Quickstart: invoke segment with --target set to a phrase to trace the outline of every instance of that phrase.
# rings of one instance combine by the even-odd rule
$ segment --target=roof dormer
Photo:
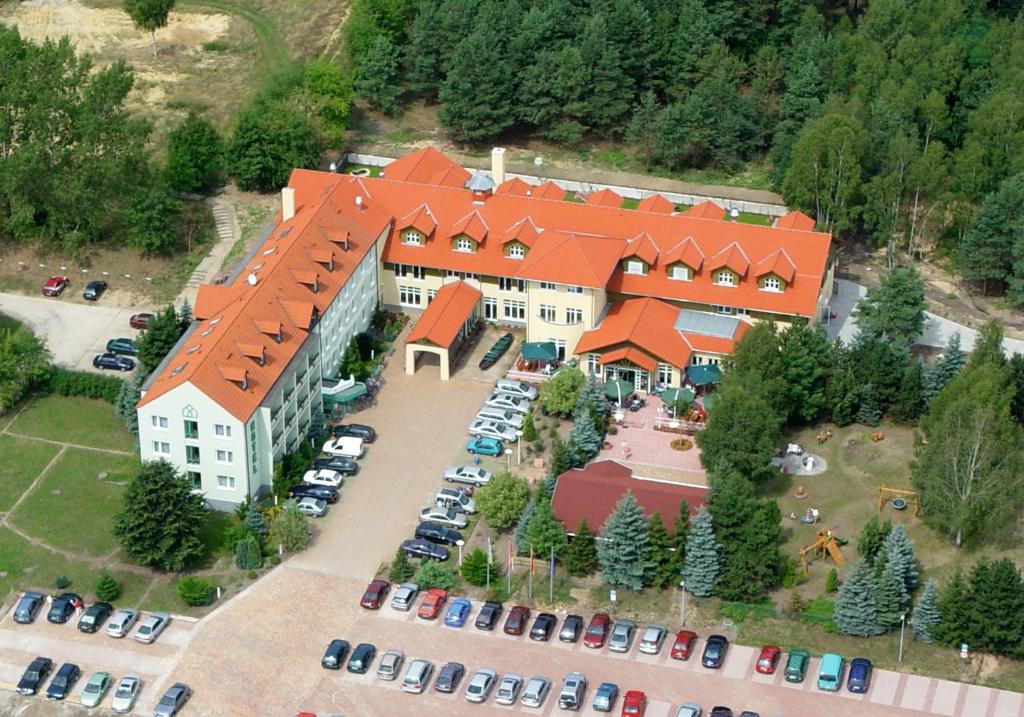
[[[586,200],[586,204],[593,206],[597,206],[617,208],[621,208],[623,201],[623,197],[610,189],[606,188],[589,195]]]
[[[541,230],[536,226],[531,217],[527,216],[507,229],[500,243],[505,244],[512,242],[516,242],[530,249],[541,234]]]
[[[270,337],[277,343],[282,343],[283,339],[282,326],[280,322],[267,320],[254,320],[255,327],[262,333]]]
[[[659,255],[658,249],[653,240],[647,232],[642,232],[628,241],[623,256],[624,258],[637,257],[641,259],[649,266],[654,265]]]
[[[773,274],[780,278],[788,284],[792,282],[796,272],[796,268],[794,263],[785,250],[780,248],[773,252],[757,263],[754,269],[754,276],[759,279],[769,274]]]
[[[670,267],[676,264],[681,263],[688,267],[694,273],[700,271],[705,260],[705,255],[693,237],[688,236],[678,243],[662,256],[662,261],[665,265]]]
[[[259,344],[241,344],[241,343],[236,346],[242,355],[255,361],[258,366],[264,366],[266,362],[265,350],[263,345]]]
[[[742,248],[735,241],[716,254],[708,261],[707,268],[709,271],[714,272],[723,268],[727,268],[738,277],[745,276],[750,266],[750,262]]]
[[[242,367],[238,366],[219,364],[218,369],[223,378],[234,383],[243,390],[247,390],[248,386],[247,375],[247,371]]]
[[[333,272],[335,264],[335,253],[332,249],[326,248],[315,248],[310,251],[310,258],[315,262],[321,265],[329,272]]]
[[[317,271],[301,271],[293,271],[292,273],[296,281],[310,289],[313,293],[317,293],[319,290],[319,279]]]
[[[432,211],[425,203],[421,205],[397,221],[397,227],[401,234],[404,244],[406,238],[407,230],[415,230],[420,237],[424,241],[432,235],[437,226],[437,222]]]
[[[472,211],[455,222],[448,234],[449,238],[454,238],[462,236],[470,238],[477,244],[482,243],[486,237],[489,230],[487,225],[483,219],[477,211]]]

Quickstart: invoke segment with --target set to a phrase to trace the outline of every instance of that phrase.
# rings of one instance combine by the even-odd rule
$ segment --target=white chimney
[[[287,221],[295,216],[295,189],[290,187],[285,187],[281,189],[282,211],[282,221]]]
[[[506,170],[505,165],[505,148],[499,147],[493,147],[491,154],[491,170],[492,178],[496,187],[505,182],[505,174]]]

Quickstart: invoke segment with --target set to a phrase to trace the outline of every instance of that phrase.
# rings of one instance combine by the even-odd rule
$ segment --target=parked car
[[[45,682],[53,667],[53,662],[49,658],[43,657],[37,657],[32,661],[23,674],[18,683],[16,688],[18,693],[26,695],[35,695]]]
[[[688,630],[681,630],[677,632],[670,654],[671,658],[681,660],[688,660],[692,653],[697,637],[695,632]]]
[[[417,612],[417,616],[422,619],[432,620],[437,618],[447,600],[448,591],[440,588],[430,588],[426,593],[421,603]]]
[[[413,536],[417,539],[421,539],[444,545],[451,545],[462,539],[461,534],[454,530],[446,527],[438,523],[427,521],[419,524]]]
[[[137,347],[134,340],[122,337],[109,340],[106,345],[106,352],[130,356],[136,356],[138,352]]]
[[[584,639],[584,646],[594,649],[598,649],[603,646],[608,635],[610,624],[610,617],[605,613],[596,613],[591,619],[587,627]]]
[[[720,668],[723,664],[728,647],[728,640],[724,636],[715,634],[708,637],[702,656],[702,665],[707,668],[714,669]]]
[[[103,353],[95,356],[92,363],[95,368],[106,370],[130,371],[134,369],[135,365],[135,361],[130,358],[112,353]]]
[[[499,392],[493,392],[487,399],[484,404],[486,406],[509,410],[524,414],[530,411],[530,401],[524,398],[517,397],[511,394]]]
[[[842,679],[844,668],[844,660],[842,656],[834,653],[825,653],[821,658],[819,665],[817,684],[819,690],[836,692],[834,691],[838,691],[842,683]]]
[[[809,652],[803,649],[792,649],[787,659],[784,675],[785,681],[796,683],[802,683],[805,678],[806,673],[810,660],[810,656]]]
[[[476,703],[482,703],[487,699],[494,686],[497,676],[495,671],[487,668],[482,668],[477,670],[467,685],[465,696],[466,701]]]
[[[731,708],[724,706],[714,706],[709,714],[709,717],[733,717],[733,712]]]
[[[402,583],[396,588],[390,604],[393,609],[401,611],[409,611],[419,593],[419,588],[417,584],[409,582]],[[403,542],[403,549],[406,547]]]
[[[518,605],[511,608],[506,618],[503,628],[504,634],[519,636],[524,632],[530,616],[530,609],[524,606]]]
[[[348,436],[361,438],[366,443],[373,443],[377,436],[374,428],[363,424],[337,424],[332,429],[332,437],[337,438]]]
[[[478,419],[471,422],[467,430],[474,438],[491,437],[506,443],[517,441],[517,431],[507,424],[491,421]]]
[[[382,602],[390,590],[390,584],[387,580],[376,579],[370,582],[360,601],[361,607],[368,609],[379,609]]]
[[[95,280],[88,283],[83,292],[83,298],[90,301],[97,301],[106,290],[109,284],[105,281]]]
[[[462,466],[451,466],[445,469],[444,479],[449,482],[467,483],[476,486],[486,485],[491,479],[493,474],[489,471],[478,466],[468,465]]]
[[[373,644],[367,643],[360,643],[353,649],[346,666],[348,672],[356,674],[362,674],[366,673],[372,664],[376,654],[376,648]]]
[[[541,612],[535,619],[529,633],[530,639],[536,641],[548,641],[554,631],[557,621],[556,617],[553,613]]]
[[[329,504],[336,503],[339,498],[339,494],[336,488],[331,486],[306,483],[302,483],[292,486],[289,490],[289,495],[294,498],[300,499],[307,498],[314,498],[324,501]]]
[[[636,626],[635,622],[631,620],[619,619],[614,622],[609,639],[608,649],[613,652],[628,652],[632,644],[635,632]]]
[[[42,294],[46,296],[56,297],[61,295],[69,283],[69,279],[67,276],[57,275],[49,278],[44,284],[42,288]]]
[[[534,387],[526,383],[520,381],[509,379],[499,379],[495,385],[495,391],[511,395],[531,401],[537,398],[538,394],[538,390]]]
[[[187,684],[178,682],[174,684],[166,690],[154,710],[154,717],[173,717],[184,707],[191,695],[191,689]]]
[[[434,691],[442,693],[452,693],[457,689],[458,685],[465,673],[465,667],[461,663],[455,662],[448,662],[443,665],[439,671],[434,686]]]
[[[338,456],[353,459],[357,459],[363,457],[365,450],[363,439],[352,436],[344,436],[329,440],[322,446],[322,451],[329,456]]]
[[[641,717],[645,714],[647,703],[646,693],[638,690],[631,690],[626,692],[623,698],[623,703],[621,711],[621,717]]]
[[[307,496],[299,499],[294,499],[287,501],[285,505],[293,504],[299,512],[307,516],[317,518],[324,516],[327,511],[327,504],[325,500]]]
[[[125,608],[116,611],[107,623],[106,632],[108,636],[116,638],[126,637],[138,618],[139,614],[137,610]]]
[[[760,652],[755,667],[757,672],[763,674],[774,674],[780,660],[782,652],[778,646],[764,646]]]
[[[393,681],[397,678],[402,666],[404,662],[404,653],[398,650],[389,650],[384,653],[379,663],[377,671],[377,677],[382,680]]]
[[[331,457],[319,458],[314,461],[312,468],[314,470],[319,470],[324,469],[333,471],[347,477],[357,474],[359,469],[359,464],[354,460],[340,456],[335,456]]]
[[[523,678],[516,674],[509,673],[503,676],[498,685],[495,697],[495,703],[501,705],[514,705],[517,699],[523,684]]]
[[[537,708],[541,707],[546,697],[550,690],[551,682],[548,678],[541,676],[534,676],[528,680],[523,690],[521,698],[521,704],[526,707]]]
[[[151,313],[138,313],[131,316],[129,322],[131,328],[143,330],[147,328],[149,323],[155,315]]]
[[[850,665],[848,673],[847,686],[848,691],[852,693],[864,693],[869,690],[873,667],[871,660],[864,658],[855,658],[850,661]]]
[[[478,614],[474,624],[477,629],[490,631],[494,628],[501,615],[503,608],[502,604],[494,601],[486,601]]]
[[[313,485],[321,485],[331,487],[336,489],[340,487],[343,481],[343,477],[341,473],[326,469],[312,470],[306,471],[301,482]]]
[[[467,516],[452,509],[443,509],[435,506],[423,509],[419,515],[420,522],[432,522],[460,529],[465,528],[468,524],[468,520]]]
[[[587,686],[587,680],[583,674],[576,672],[572,672],[567,674],[563,681],[561,690],[559,696],[558,704],[561,709],[576,710],[580,709],[583,703]]]
[[[650,654],[659,654],[667,634],[667,629],[664,625],[652,624],[646,627],[641,637],[638,649],[641,653]]]
[[[87,633],[96,633],[113,612],[113,606],[107,602],[100,601],[95,603],[88,608],[79,620],[77,626],[80,631]]]
[[[445,508],[452,508],[461,513],[471,515],[476,513],[475,502],[461,490],[457,488],[449,488],[441,487],[435,495],[435,503],[438,507]]]
[[[154,642],[166,628],[171,619],[169,614],[164,612],[154,612],[143,620],[139,627],[135,632],[134,637],[137,641],[147,644]]]
[[[434,669],[434,664],[426,660],[416,659],[409,663],[402,681],[402,687],[403,691],[415,694],[420,694],[425,690],[432,676]]]
[[[446,612],[444,620],[444,624],[449,627],[461,628],[465,623],[472,609],[472,604],[468,599],[462,598],[457,598],[449,606]]]
[[[702,713],[702,709],[699,705],[692,703],[685,703],[680,705],[676,712],[674,717],[701,717]]]
[[[563,621],[562,626],[559,632],[559,641],[569,643],[575,643],[578,639],[583,627],[583,620],[582,616],[574,614],[569,614]]]
[[[78,594],[71,592],[64,592],[58,596],[54,597],[50,605],[47,615],[47,621],[56,624],[65,624],[74,613],[76,606],[80,606],[83,604],[82,599]]]
[[[747,710],[741,711],[738,717],[761,717],[760,713],[753,711]]]
[[[333,639],[327,647],[321,661],[321,666],[325,669],[340,670],[350,649],[350,645],[348,641],[343,639]]]
[[[42,593],[33,591],[26,591],[21,595],[15,609],[13,618],[15,622],[22,624],[29,624],[33,622],[38,614],[45,600],[45,596]]]
[[[115,690],[110,703],[111,709],[116,713],[127,713],[131,711],[137,698],[139,690],[141,686],[141,678],[133,674],[127,674],[121,678]]]
[[[93,674],[87,682],[80,696],[80,703],[86,707],[95,707],[99,705],[110,688],[112,680],[111,673],[100,671]]]
[[[610,682],[602,682],[598,687],[595,693],[592,703],[592,707],[595,711],[604,712],[611,712],[617,700],[620,691],[618,685]]]
[[[81,673],[80,669],[76,664],[68,662],[63,664],[54,676],[46,692],[47,699],[57,701],[65,699],[79,679]]]
[[[524,422],[524,414],[508,409],[485,406],[478,411],[474,420],[480,420],[493,421],[498,423],[507,425],[516,430],[521,430]]]
[[[504,446],[499,440],[488,437],[483,438],[471,438],[467,443],[466,447],[468,452],[472,454],[485,455],[495,457],[503,454],[504,450]]]

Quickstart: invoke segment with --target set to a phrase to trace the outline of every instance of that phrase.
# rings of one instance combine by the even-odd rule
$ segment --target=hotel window
[[[186,462],[189,464],[200,464],[200,451],[198,446],[186,446]]]
[[[498,311],[497,299],[492,297],[485,297],[483,301],[484,307],[484,313],[485,319],[497,319]]]
[[[575,324],[583,322],[583,314],[582,309],[576,308],[566,308],[566,324]]]
[[[769,291],[782,291],[782,283],[780,278],[770,275],[763,278],[762,289]]]
[[[402,234],[402,243],[408,245],[420,245],[422,240],[422,235],[417,231],[413,229],[407,229]]]
[[[657,369],[658,383],[665,385],[671,384],[673,372],[672,366],[659,363]]]
[[[198,439],[199,433],[198,423],[195,421],[186,419],[184,422],[184,434],[186,439]]]
[[[554,322],[555,320],[556,310],[554,306],[541,304],[540,307],[539,315],[542,320],[550,322]]]
[[[566,286],[566,293],[573,294],[583,294],[583,287],[579,286]]]
[[[503,303],[504,318],[514,320],[525,320],[526,312],[526,301],[504,300]]]
[[[399,304],[406,306],[419,306],[421,303],[421,290],[417,287],[399,286]]]
[[[217,484],[219,488],[228,489],[234,490],[235,486],[235,476],[219,475],[217,477]]]
[[[215,436],[223,438],[231,438],[232,435],[231,426],[222,424],[215,424]]]
[[[508,251],[508,257],[513,259],[517,259],[522,260],[525,256],[525,246],[518,244],[510,244]]]
[[[155,454],[170,455],[170,444],[167,442],[153,441],[153,451]]]
[[[427,304],[429,305],[436,296],[438,291],[434,289],[427,289]]]
[[[456,251],[471,253],[475,250],[475,244],[472,239],[461,237],[456,242]]]
[[[202,484],[201,473],[196,471],[187,471],[186,476],[189,481],[192,490],[202,490]]]
[[[216,450],[216,459],[218,463],[227,464],[233,464],[233,452],[225,450]]]
[[[727,270],[723,270],[718,273],[714,283],[723,286],[735,286],[737,278],[735,274]]]
[[[717,305],[713,307],[715,308],[716,313],[724,315],[733,315],[733,308],[728,306]]]
[[[644,275],[644,265],[643,261],[637,260],[628,260],[626,263],[625,273],[629,274],[640,275]]]
[[[671,265],[669,272],[669,279],[676,280],[686,281],[690,280],[689,268],[684,265],[680,264]]]
[[[600,376],[601,370],[599,360],[599,354],[588,354],[588,373],[596,376]]]
[[[556,289],[555,284],[551,282],[540,282],[540,289],[543,291],[555,291]]]
[[[424,267],[399,264],[395,267],[396,276],[400,278],[410,277],[416,280],[422,280],[425,275],[425,271]]]
[[[169,425],[167,417],[153,415],[151,418],[151,423],[153,427],[162,430],[168,430]]]
[[[750,311],[748,309],[744,308],[737,308],[736,310],[736,314],[739,315],[744,316],[748,316],[750,315]]]
[[[499,290],[507,292],[512,291],[516,281],[515,279],[504,277],[498,277]]]
[[[463,276],[464,279],[471,280],[479,280],[479,275],[470,272],[466,272]]]

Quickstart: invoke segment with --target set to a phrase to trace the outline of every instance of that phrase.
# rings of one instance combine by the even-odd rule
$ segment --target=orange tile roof
[[[532,247],[540,235],[540,231],[533,222],[532,217],[526,217],[507,229],[500,243],[504,244],[513,241],[517,241],[527,247]]]
[[[733,242],[709,259],[707,263],[707,268],[709,272],[725,267],[729,268],[741,277],[745,277],[750,265],[750,261],[745,253],[738,243]]]
[[[464,187],[471,176],[469,172],[432,147],[428,147],[403,156],[385,167],[381,174],[392,180],[458,187]]]
[[[559,185],[552,181],[546,181],[538,187],[534,189],[531,196],[534,198],[557,200],[565,200],[567,190]]]
[[[610,189],[606,188],[590,194],[586,199],[587,205],[611,207],[617,208],[622,206],[623,200],[622,196]]]
[[[703,218],[719,220],[723,220],[725,213],[724,208],[709,200],[706,200],[685,210],[682,214],[696,218]]]
[[[815,220],[800,211],[791,211],[779,219],[775,224],[776,228],[808,231],[813,231],[815,226]]]
[[[599,363],[603,365],[623,360],[628,361],[640,367],[652,372],[656,369],[657,361],[646,353],[633,347],[627,347],[608,352],[601,355]]]
[[[641,211],[668,214],[675,212],[675,205],[661,194],[653,194],[639,201],[636,210]]]
[[[600,325],[582,335],[573,353],[578,355],[593,352],[610,347],[618,348],[623,344],[630,344],[665,362],[678,367],[686,367],[692,350],[674,326],[680,312],[679,308],[657,299],[645,298],[624,301],[611,306]]]
[[[447,235],[453,237],[463,234],[471,238],[479,244],[483,242],[487,235],[488,231],[488,226],[477,211],[472,211],[454,223]]]
[[[642,232],[638,235],[630,239],[622,256],[625,257],[637,256],[650,266],[654,264],[658,258],[659,252],[657,246],[646,232]]]
[[[693,238],[688,236],[663,255],[663,265],[667,267],[677,262],[681,262],[696,272],[700,270],[704,261],[704,254]]]
[[[507,180],[495,189],[495,193],[500,193],[518,196],[530,196],[537,187],[517,177],[514,177]]]
[[[755,277],[760,277],[769,274],[774,274],[778,276],[788,283],[791,282],[796,273],[796,267],[784,249],[779,249],[774,252],[760,261],[755,267],[754,272]]]
[[[397,223],[397,229],[402,230],[409,228],[413,228],[428,237],[432,234],[437,225],[437,223],[431,210],[426,204],[421,204],[399,219]]]
[[[727,355],[733,353],[736,343],[749,329],[751,325],[743,321],[738,321],[736,331],[731,338],[699,334],[691,332],[681,332],[684,339],[694,351]]]
[[[443,285],[419,319],[407,338],[407,343],[427,341],[439,347],[448,348],[482,296],[479,290],[463,281],[456,281]]]
[[[616,239],[585,237],[553,231],[544,231],[524,259],[517,263],[521,265],[514,275],[520,278],[596,288],[603,288],[616,268],[626,242]]]

